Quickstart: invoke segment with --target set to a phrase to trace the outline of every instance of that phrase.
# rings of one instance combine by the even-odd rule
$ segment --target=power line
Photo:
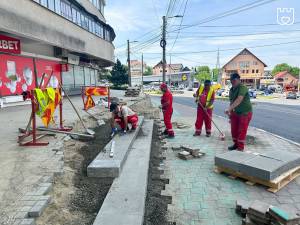
[[[296,41],[286,42],[270,44],[261,45],[251,46],[246,47],[248,48],[259,48],[275,46],[282,45],[291,44],[300,43],[300,40],[298,40]],[[190,54],[207,53],[213,52],[217,52],[218,50],[202,50],[204,51],[187,52],[173,52],[172,55]],[[218,51],[222,52],[226,51],[230,51],[241,50],[241,48],[230,48],[226,49],[221,49]],[[146,52],[143,54],[162,54],[160,53],[156,53]]]
[[[220,19],[231,15],[237,14],[244,11],[258,7],[262,5],[264,5],[274,1],[277,1],[275,0],[266,0],[268,1],[263,0],[259,0],[251,3],[246,4],[241,6],[222,13],[217,14],[213,16],[208,17],[195,24],[189,25],[186,26],[181,28],[181,30],[186,29],[200,25],[206,23]],[[175,31],[177,31],[176,29]]]
[[[212,28],[216,28],[221,27],[219,28],[224,28],[231,27],[229,28],[236,27],[257,27],[274,26],[281,26],[280,24],[276,23],[270,23],[266,24],[243,24],[227,25],[194,25],[198,27]],[[192,25],[182,25],[180,26],[183,27],[187,27]],[[294,22],[293,25],[298,24],[300,23],[300,22]],[[173,25],[174,26],[178,26],[178,27],[181,25]]]
[[[183,19],[185,15],[188,2],[188,0],[186,0],[184,9],[183,14],[181,20],[181,25],[183,23]],[[177,33],[177,35],[175,41],[174,41],[170,51],[170,53],[173,49],[179,36],[180,30],[181,27],[180,27]]]
[[[209,38],[226,37],[236,37],[247,36],[262,35],[277,34],[286,33],[299,32],[300,30],[287,30],[285,31],[274,31],[266,32],[254,33],[240,34],[224,35],[213,35],[199,36],[195,35],[191,36],[186,36],[181,39],[192,38]],[[170,38],[172,38],[171,36]]]

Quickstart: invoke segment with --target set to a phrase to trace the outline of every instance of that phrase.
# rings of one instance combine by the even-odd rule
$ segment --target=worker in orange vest
[[[172,138],[175,137],[173,129],[171,120],[173,112],[173,107],[172,105],[173,101],[173,97],[171,91],[170,91],[165,83],[163,83],[160,85],[160,89],[163,93],[162,97],[161,98],[161,108],[163,112],[164,122],[165,126],[165,130],[162,134],[167,135],[168,138]]]
[[[206,137],[210,137],[212,128],[211,122],[213,109],[213,104],[215,97],[215,93],[210,80],[205,80],[204,85],[202,84],[198,89],[194,96],[196,99],[196,103],[198,104],[197,111],[197,118],[195,124],[195,131],[194,136],[200,136],[202,130],[203,122],[205,123],[206,133]]]

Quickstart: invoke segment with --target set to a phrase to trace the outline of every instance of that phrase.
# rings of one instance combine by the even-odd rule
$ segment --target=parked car
[[[295,92],[289,92],[288,94],[287,92],[286,99],[297,99],[297,93]]]
[[[217,89],[216,95],[218,96],[222,96],[222,93],[226,90],[224,89],[219,89],[218,91]]]
[[[250,98],[256,98],[257,95],[256,90],[252,89],[249,89],[249,92]]]
[[[221,96],[224,97],[229,97],[229,91],[227,90],[223,92],[222,92]]]

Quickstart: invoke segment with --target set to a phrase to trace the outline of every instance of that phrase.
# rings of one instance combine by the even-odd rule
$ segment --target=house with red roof
[[[225,85],[229,82],[230,76],[231,73],[238,72],[241,77],[241,82],[247,86],[250,87],[254,88],[258,88],[260,85],[260,81],[264,76],[264,68],[268,66],[260,59],[246,48],[236,55],[222,67],[222,84]]]
[[[291,74],[291,73],[287,71],[283,71],[278,73],[274,76],[275,82],[275,84],[280,85],[283,89],[287,90],[288,89],[292,89],[297,88],[298,83],[298,79]]]

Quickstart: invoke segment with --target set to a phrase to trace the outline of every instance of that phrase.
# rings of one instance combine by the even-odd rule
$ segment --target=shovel
[[[65,95],[73,108],[77,115],[80,121],[86,132],[87,133],[90,135],[95,135],[95,132],[92,130],[87,128],[84,123],[78,111],[72,102],[66,91],[64,89],[61,83],[59,82],[60,85],[62,90],[63,90]]]

